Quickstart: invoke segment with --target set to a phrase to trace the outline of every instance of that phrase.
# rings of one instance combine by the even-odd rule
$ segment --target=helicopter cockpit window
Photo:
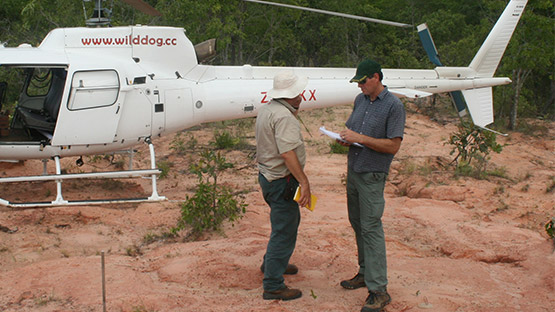
[[[49,91],[52,79],[52,74],[49,68],[35,68],[34,70],[30,69],[32,73],[26,92],[27,95],[31,97],[45,96]]]
[[[68,107],[69,110],[79,110],[113,105],[117,100],[120,86],[117,72],[112,70],[100,70],[98,71],[85,71],[77,72],[73,75],[71,91]]]

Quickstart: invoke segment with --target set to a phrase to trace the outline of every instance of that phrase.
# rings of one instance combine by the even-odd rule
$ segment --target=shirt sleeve
[[[288,110],[285,114],[281,114],[278,116],[276,116],[274,127],[275,127],[275,134],[276,144],[280,155],[294,149],[303,144],[300,126],[298,121]]]
[[[400,100],[397,100],[395,104],[391,108],[390,115],[388,119],[387,126],[387,138],[391,139],[399,137],[402,139],[404,135],[404,131],[406,116],[404,106]]]

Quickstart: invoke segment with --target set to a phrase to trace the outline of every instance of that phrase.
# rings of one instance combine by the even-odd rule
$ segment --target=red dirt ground
[[[174,227],[180,214],[179,200],[193,193],[196,177],[186,171],[196,153],[179,154],[172,144],[179,140],[191,142],[190,135],[195,136],[199,146],[208,146],[214,128],[203,127],[155,140],[158,160],[170,165],[168,177],[159,180],[158,192],[171,200],[154,203],[60,207],[44,209],[15,209],[0,207],[0,225],[15,232],[0,231],[0,311],[102,311],[101,252],[105,251],[107,308],[114,311],[359,311],[366,297],[365,289],[346,291],[339,286],[340,280],[352,277],[357,271],[356,251],[353,233],[347,218],[345,189],[342,183],[346,170],[346,155],[329,154],[329,139],[317,133],[319,125],[338,132],[350,112],[349,106],[301,113],[313,136],[304,133],[308,148],[307,173],[318,201],[314,213],[303,208],[298,243],[291,261],[301,269],[297,275],[285,277],[287,284],[303,291],[303,298],[287,302],[262,300],[262,274],[259,269],[269,234],[269,210],[262,198],[256,180],[256,170],[252,155],[252,121],[242,128],[251,146],[241,151],[226,152],[225,157],[235,163],[235,168],[224,174],[220,181],[246,193],[247,213],[233,225],[226,224],[223,233],[206,234],[200,241],[185,242],[181,239],[149,241]],[[489,168],[497,168],[502,176],[479,180],[467,177],[453,178],[453,169],[443,169],[453,158],[446,142],[450,133],[456,131],[456,122],[442,126],[421,115],[412,113],[408,116],[405,140],[393,164],[386,190],[386,208],[384,219],[388,256],[389,291],[393,300],[385,311],[489,311],[555,311],[555,258],[553,241],[548,238],[544,226],[555,214],[554,190],[554,124],[546,123],[548,132],[538,137],[515,133],[497,140],[505,146],[502,153],[492,155]],[[84,181],[64,182],[64,197],[68,199],[149,195],[149,180],[139,179],[119,181]],[[53,200],[56,192],[55,183],[0,184],[0,197],[16,201]],[[115,156],[115,165],[100,157],[85,157],[85,167],[76,167],[73,159],[63,159],[66,172],[112,170],[128,161],[122,156]],[[0,164],[1,176],[32,175],[42,173],[41,161],[29,161],[19,164]],[[147,146],[139,146],[134,161],[134,168],[149,168]],[[54,172],[53,162],[48,163],[48,172]]]

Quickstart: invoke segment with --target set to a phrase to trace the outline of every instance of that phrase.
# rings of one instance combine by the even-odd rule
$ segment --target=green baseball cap
[[[366,78],[371,77],[376,73],[381,73],[381,65],[372,60],[368,59],[364,59],[357,67],[356,73],[354,77],[350,80],[351,83],[354,82],[358,83],[362,81]]]

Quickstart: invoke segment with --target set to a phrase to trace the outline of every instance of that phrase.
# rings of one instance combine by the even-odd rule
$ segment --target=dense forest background
[[[434,68],[421,45],[415,28],[400,28],[314,13],[235,0],[144,0],[163,13],[161,17],[147,16],[121,1],[106,0],[103,5],[113,10],[112,26],[135,24],[176,26],[185,28],[188,36],[194,44],[216,37],[218,53],[211,64],[234,65],[315,66],[354,67],[361,59],[368,57],[379,61],[384,68]],[[511,85],[494,88],[495,110],[497,127],[515,129],[520,118],[535,118],[553,120],[555,115],[554,55],[555,45],[554,0],[530,0],[495,75],[509,77],[514,81]],[[340,0],[275,0],[279,2],[417,25],[424,22],[428,24],[443,63],[448,66],[467,66],[509,1],[505,0],[374,0],[370,1]],[[12,47],[26,42],[36,47],[52,28],[85,26],[84,7],[88,15],[92,14],[93,2],[79,0],[0,0],[0,43]]]

